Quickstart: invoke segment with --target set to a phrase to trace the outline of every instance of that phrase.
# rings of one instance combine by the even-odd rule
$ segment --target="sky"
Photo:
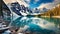
[[[28,3],[30,8],[35,8],[41,5],[41,3],[50,3],[54,1],[55,0],[23,0],[27,3]]]
[[[17,1],[21,4],[25,5],[26,7],[33,8],[39,8],[37,9],[44,8],[51,9],[55,6],[60,3],[60,0],[3,0],[7,2],[5,3],[9,3]]]
[[[24,0],[29,6],[31,8],[45,8],[50,9],[55,6],[59,3],[60,3],[60,0]]]

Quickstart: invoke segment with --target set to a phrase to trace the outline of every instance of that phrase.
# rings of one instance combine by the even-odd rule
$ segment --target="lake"
[[[60,18],[54,18],[42,17],[17,17],[16,19],[16,17],[12,19],[12,23],[10,23],[10,26],[13,26],[17,28],[23,28],[27,31],[30,31],[31,33],[38,34],[60,34]]]

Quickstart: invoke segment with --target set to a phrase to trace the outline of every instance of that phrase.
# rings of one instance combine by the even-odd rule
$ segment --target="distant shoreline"
[[[40,16],[43,17],[48,17],[51,18],[49,17],[56,18],[60,18],[60,16]]]

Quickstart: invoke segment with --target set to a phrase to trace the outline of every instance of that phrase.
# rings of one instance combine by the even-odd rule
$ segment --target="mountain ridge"
[[[60,16],[60,4],[57,5],[57,6],[50,10],[49,10],[42,14],[39,15],[44,16]]]

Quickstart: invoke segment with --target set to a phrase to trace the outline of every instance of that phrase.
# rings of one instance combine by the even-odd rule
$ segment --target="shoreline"
[[[50,17],[55,18],[60,18],[60,16],[40,16],[43,17],[47,17],[52,18]]]

